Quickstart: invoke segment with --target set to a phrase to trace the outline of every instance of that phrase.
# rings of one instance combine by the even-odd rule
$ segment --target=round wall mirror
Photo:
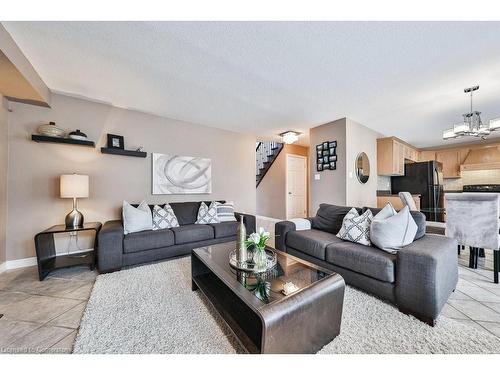
[[[362,152],[357,156],[356,163],[356,174],[358,179],[360,183],[364,184],[369,180],[370,170],[370,163],[367,154],[363,152]]]

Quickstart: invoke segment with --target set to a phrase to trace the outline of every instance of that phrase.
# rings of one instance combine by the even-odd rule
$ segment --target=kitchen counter
[[[402,209],[404,206],[402,201],[398,195],[389,194],[381,195],[377,193],[377,208],[383,208],[389,201],[393,207],[398,211]],[[412,194],[413,199],[418,210],[420,210],[420,195],[414,195]]]
[[[384,197],[388,196],[393,197],[399,197],[399,195],[397,194],[391,194],[391,192],[389,191],[381,190],[377,190],[377,197]],[[422,195],[418,194],[412,194],[413,197],[419,197]]]

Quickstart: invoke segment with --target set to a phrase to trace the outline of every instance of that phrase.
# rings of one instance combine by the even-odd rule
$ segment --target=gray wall
[[[347,168],[346,205],[351,206],[364,207],[362,206],[376,207],[377,199],[376,200],[377,180],[377,144],[376,139],[381,137],[380,134],[352,120],[347,119],[346,133],[347,145],[346,156]],[[368,180],[365,184],[361,184],[356,177],[355,165],[358,154],[364,151],[367,155],[370,163],[370,176]]]
[[[346,201],[346,126],[347,120],[344,118],[310,129],[310,206],[310,215],[315,215],[320,203],[327,203],[339,205],[345,205]],[[317,172],[316,167],[316,145],[326,141],[333,141],[337,140],[337,169],[333,171],[328,170],[321,172]],[[316,174],[320,174],[320,180],[315,180]]]
[[[84,213],[86,221],[104,221],[120,217],[122,201],[138,202],[144,199],[151,203],[224,199],[235,201],[237,211],[254,213],[256,197],[255,180],[255,137],[159,117],[60,95],[52,95],[52,109],[12,103],[13,113],[9,113],[9,183],[7,237],[7,260],[13,260],[34,256],[33,236],[38,232],[52,225],[62,223],[66,214],[71,210],[71,200],[59,198],[59,175],[76,172],[90,175],[90,197],[79,201],[80,210]],[[207,157],[212,159],[212,195],[151,195],[151,152]],[[30,138],[38,126],[53,120],[62,128],[72,130],[79,128],[97,143],[95,148],[32,142]],[[125,146],[129,150],[142,145],[149,155],[146,159],[100,154],[100,147],[105,145],[107,132],[125,136]]]
[[[0,93],[0,266],[6,259],[6,241],[7,207],[7,196],[8,164],[8,113],[6,108],[7,104]]]

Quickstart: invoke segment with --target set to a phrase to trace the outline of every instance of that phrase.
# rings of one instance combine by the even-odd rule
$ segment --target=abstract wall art
[[[211,159],[195,157],[152,153],[152,194],[206,194],[211,193],[212,188],[211,183]]]

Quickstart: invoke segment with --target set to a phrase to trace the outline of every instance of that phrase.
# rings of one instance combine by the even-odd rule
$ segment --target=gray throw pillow
[[[147,230],[152,230],[152,216],[151,211],[149,207],[145,201],[142,201],[140,205],[136,208],[131,205],[127,202],[123,200],[123,207],[122,211],[124,234],[125,234]]]
[[[232,222],[237,221],[234,212],[234,203],[233,201],[229,201],[225,203],[218,203],[217,206],[217,215],[220,222]]]
[[[392,253],[396,253],[399,249],[412,243],[417,232],[418,227],[409,210],[408,206],[405,206],[400,212],[385,219],[379,219],[375,218],[371,223],[370,235],[370,239],[373,245],[374,245],[382,250]]]

